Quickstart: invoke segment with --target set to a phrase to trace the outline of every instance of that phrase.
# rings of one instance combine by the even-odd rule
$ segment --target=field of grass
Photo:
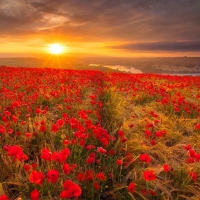
[[[128,74],[94,71],[96,70],[78,70],[0,67],[0,186],[0,200],[59,200],[63,199],[86,200],[186,200],[200,200],[200,77],[169,76],[149,74]]]

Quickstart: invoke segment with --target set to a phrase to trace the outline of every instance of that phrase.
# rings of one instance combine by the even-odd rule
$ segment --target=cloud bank
[[[154,51],[152,52],[158,51],[158,52],[162,51],[175,52],[187,52],[196,51],[200,51],[200,41],[190,41],[174,42],[168,41],[170,42],[155,42],[137,43],[133,43],[121,45],[115,46],[110,46],[107,48],[116,49],[121,49],[131,51],[142,51],[149,52]]]

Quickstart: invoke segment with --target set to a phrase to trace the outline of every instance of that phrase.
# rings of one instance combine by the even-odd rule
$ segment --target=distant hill
[[[119,70],[109,69],[103,66],[111,66],[120,65],[126,67],[130,69],[132,67],[136,69],[140,70],[144,73],[172,73],[170,74],[179,73],[200,73],[200,57],[169,57],[147,58],[131,58],[109,57],[79,57],[81,58],[62,56],[48,56],[50,57],[38,58],[25,57],[13,58],[0,58],[0,66],[26,67],[46,68],[81,69],[89,69],[105,71],[117,71]]]
[[[66,65],[73,64],[81,64],[85,63],[80,59],[72,58],[71,57],[51,56],[52,57],[40,58],[41,59],[37,58],[25,57],[7,58],[0,58],[0,65],[10,66],[17,67],[54,67],[56,68],[58,65],[62,67],[65,67]]]
[[[18,57],[20,58],[0,58],[0,65],[3,66],[21,67],[39,67],[42,63],[43,61],[41,59],[33,58],[24,58]]]
[[[0,58],[0,66],[20,67],[24,67],[41,68],[52,68],[65,69],[84,70],[94,70],[119,72],[118,70],[112,69],[105,67],[104,67],[100,64],[94,65],[90,65],[90,63],[83,59],[81,59],[70,57],[52,56],[52,57],[43,58],[41,59],[37,58],[33,58],[25,57],[27,58],[22,57],[12,58]]]

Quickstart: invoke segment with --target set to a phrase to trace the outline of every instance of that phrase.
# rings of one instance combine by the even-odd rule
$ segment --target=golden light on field
[[[49,45],[49,49],[50,53],[58,55],[59,54],[65,53],[64,52],[64,46],[62,46],[62,45],[58,43],[54,43],[54,44]]]

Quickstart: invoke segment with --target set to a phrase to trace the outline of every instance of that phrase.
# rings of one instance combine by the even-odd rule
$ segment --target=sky
[[[0,0],[0,56],[14,56],[41,55],[49,53],[48,48],[51,43],[60,43],[65,47],[63,52],[67,55],[90,55],[107,56],[138,57],[180,56],[200,56],[200,0]]]

